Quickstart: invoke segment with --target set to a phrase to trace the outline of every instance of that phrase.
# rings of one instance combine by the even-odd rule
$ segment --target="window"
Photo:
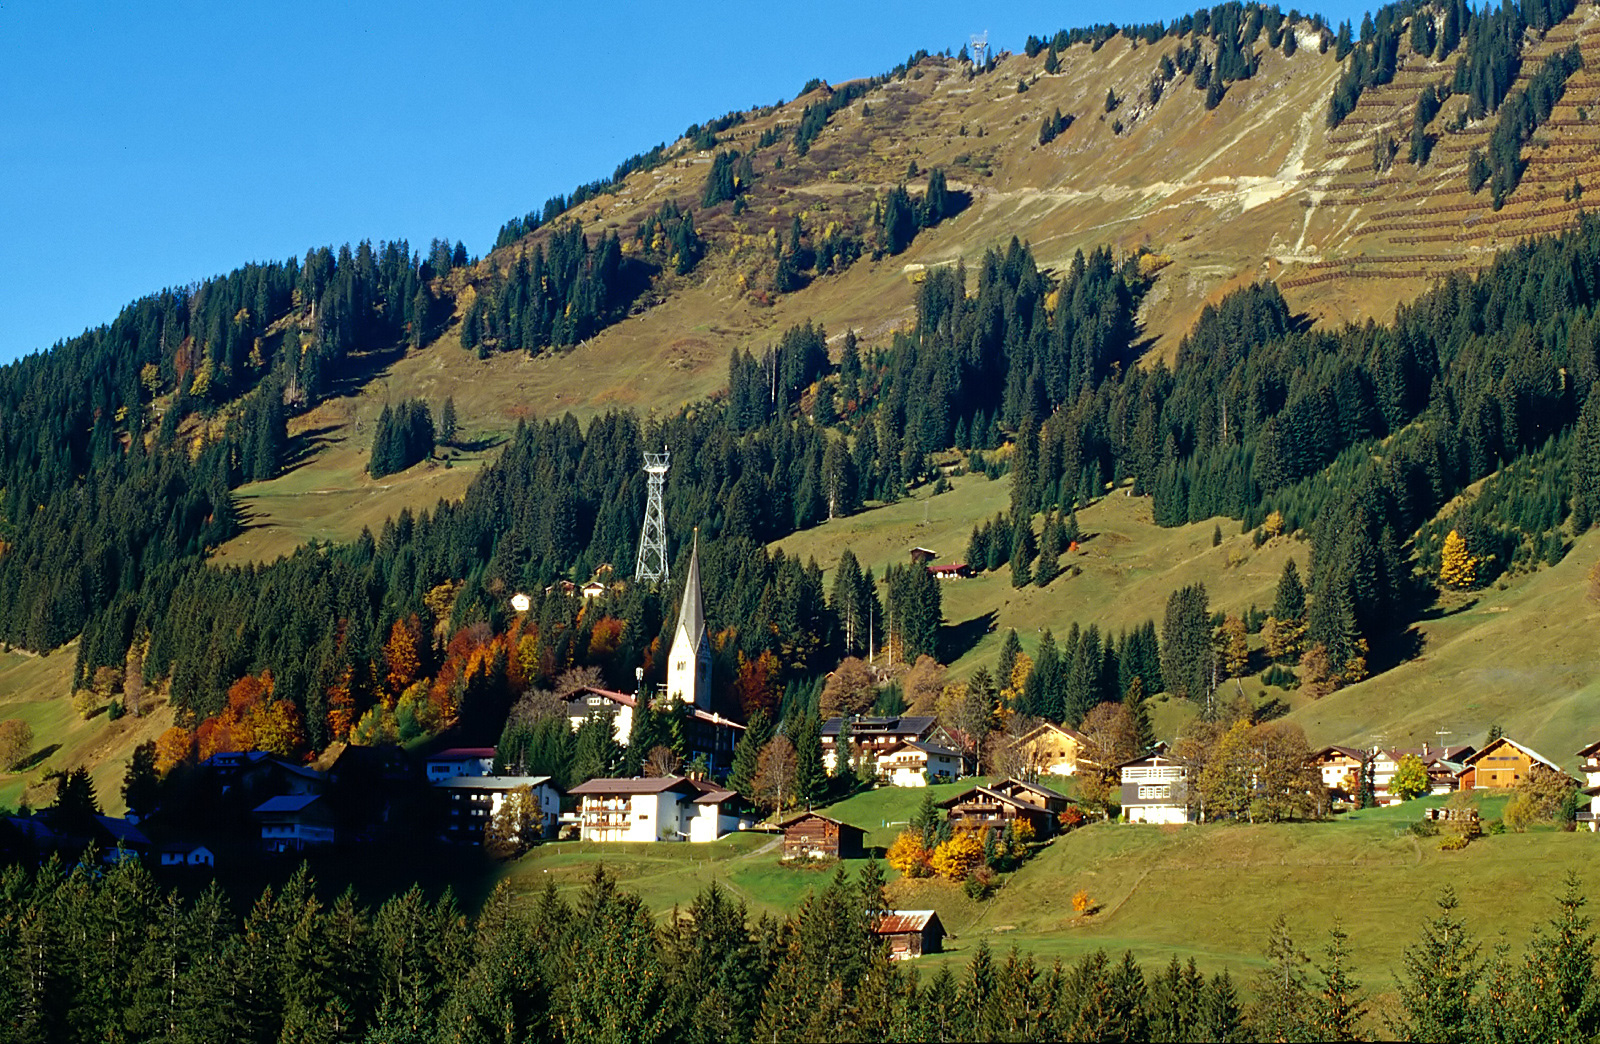
[[[1138,797],[1142,800],[1164,799],[1170,796],[1171,787],[1167,785],[1140,785],[1138,789]]]

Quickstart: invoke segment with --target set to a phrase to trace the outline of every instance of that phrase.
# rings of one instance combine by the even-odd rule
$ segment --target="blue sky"
[[[1123,24],[1173,18],[1199,4],[1136,2],[1113,6],[1067,3],[839,2],[712,4],[576,3],[221,3],[0,0],[0,225],[10,245],[0,256],[0,363],[107,321],[137,296],[329,243],[405,238],[420,249],[434,236],[463,240],[474,255],[486,252],[502,222],[579,183],[608,175],[619,161],[723,112],[790,99],[810,76],[837,81],[884,72],[917,49],[955,49],[983,30],[995,47],[1020,50],[1027,35],[1109,20]],[[1349,2],[1318,7],[1328,18],[1358,20],[1362,7]]]

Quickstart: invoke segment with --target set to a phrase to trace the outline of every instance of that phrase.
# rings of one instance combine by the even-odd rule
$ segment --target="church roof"
[[[698,530],[696,530],[691,558],[686,578],[683,599],[680,610],[678,628],[686,631],[692,645],[698,648],[705,628],[699,575],[698,554]]]

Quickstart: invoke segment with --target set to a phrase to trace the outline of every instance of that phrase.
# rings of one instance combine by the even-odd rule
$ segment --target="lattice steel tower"
[[[635,580],[664,581],[670,578],[666,543],[664,502],[662,494],[665,476],[669,468],[669,454],[664,447],[660,454],[645,452],[644,457],[644,469],[649,477],[646,509],[635,572]]]

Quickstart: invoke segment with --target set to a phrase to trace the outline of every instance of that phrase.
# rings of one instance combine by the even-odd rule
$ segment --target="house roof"
[[[1073,740],[1081,746],[1087,744],[1087,738],[1081,733],[1068,727],[1049,722],[1044,722],[1015,739],[1011,746],[1017,746],[1031,741],[1037,736],[1047,733],[1056,733]]]
[[[496,756],[496,747],[460,747],[443,750],[426,759],[430,763],[452,761],[491,759]]]
[[[317,795],[286,795],[271,798],[255,808],[253,812],[259,814],[294,814],[303,811],[310,805],[321,798]]]
[[[851,719],[850,727],[852,735],[860,735],[869,733],[908,736],[915,739],[927,734],[936,723],[936,718],[931,716],[897,716],[893,717],[860,717]],[[836,715],[822,724],[821,736],[838,736],[843,719]]]
[[[998,790],[1002,788],[1025,789],[1044,797],[1065,800],[1072,800],[1065,795],[1043,786],[1012,777],[990,784],[990,789]]]
[[[622,779],[604,778],[594,778],[572,788],[568,793],[580,796],[655,794],[671,790],[696,790],[690,780],[680,776],[666,776]]]
[[[126,847],[149,847],[150,839],[135,825],[126,820],[102,815],[95,815],[96,821],[113,839],[117,844]]]
[[[197,842],[173,842],[160,845],[157,851],[162,854],[175,854],[188,855],[197,851],[210,851],[209,847]]]
[[[1114,766],[1115,769],[1121,769],[1147,763],[1154,765],[1182,765],[1177,759],[1167,756],[1163,750],[1159,750]]]
[[[551,776],[537,776],[512,775],[513,776],[460,776],[437,781],[432,785],[439,788],[491,791],[509,791],[524,786],[535,788],[551,783]]]
[[[873,928],[874,934],[887,935],[925,931],[930,925],[939,924],[937,913],[932,910],[893,910],[884,912]]]
[[[958,752],[942,746],[917,740],[905,740],[883,752],[883,756],[887,757],[903,749],[908,748],[919,751],[926,755],[939,756],[959,759],[962,755]]]
[[[1581,758],[1586,758],[1600,753],[1600,739],[1595,742],[1590,744],[1577,752],[1575,755]]]
[[[849,830],[863,831],[864,829],[824,815],[814,811],[806,811],[791,816],[778,822],[778,827],[784,829],[808,819],[819,819]]]
[[[637,707],[637,698],[633,695],[592,686],[586,686],[576,689],[566,698],[566,702],[571,703],[587,695],[595,695],[600,696],[627,707]]]
[[[1556,771],[1565,774],[1561,768],[1549,759],[1528,747],[1508,737],[1502,736],[1486,744],[1484,748],[1460,760],[1464,766],[1473,766],[1498,745],[1503,744],[1511,745],[1534,760]]]
[[[968,569],[967,563],[959,563],[937,566],[930,566],[929,571],[934,574],[949,573],[957,573]]]
[[[1319,760],[1329,755],[1338,755],[1350,758],[1364,763],[1370,756],[1368,752],[1359,748],[1335,745],[1330,745],[1315,751],[1311,756],[1311,760]]]
[[[980,794],[1008,805],[1037,812],[1043,811],[1038,806],[1020,800],[1009,794],[980,785],[971,788],[959,794],[936,803],[939,808],[951,808]]]

